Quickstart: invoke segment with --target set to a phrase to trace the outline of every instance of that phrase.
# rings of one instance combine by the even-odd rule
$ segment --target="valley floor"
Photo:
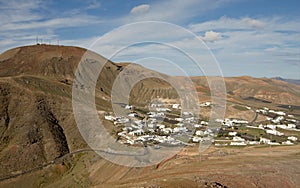
[[[219,187],[270,187],[274,188],[279,187],[296,187],[300,185],[300,144],[293,146],[264,146],[242,147],[211,147],[199,155],[198,147],[186,147],[181,152],[171,159],[163,162],[158,165],[141,168],[132,168],[116,165],[101,158],[93,152],[82,154],[76,154],[68,160],[58,164],[54,164],[44,169],[22,176],[0,182],[0,187],[18,187],[20,184],[23,187]]]
[[[143,173],[142,168],[139,176],[134,176],[130,172],[119,180],[119,181],[108,183],[102,187],[113,185],[119,187],[175,187],[205,187],[205,185],[222,185],[228,187],[296,187],[300,185],[300,146],[294,146],[292,147],[259,147],[231,148],[216,148],[212,147],[201,155],[195,155],[197,152],[197,148],[188,148],[175,158],[165,163],[160,165],[158,169]]]

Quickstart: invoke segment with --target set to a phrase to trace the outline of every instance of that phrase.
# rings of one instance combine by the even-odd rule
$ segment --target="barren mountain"
[[[292,84],[287,84],[286,82],[278,80],[265,78],[255,78],[247,76],[242,77],[223,78],[226,85],[226,91],[228,95],[227,96],[229,99],[247,101],[252,100],[261,101],[266,103],[283,104],[296,105],[300,105],[300,95],[299,97],[300,90],[300,86]],[[192,77],[193,81],[195,82],[198,87],[201,87],[198,92],[208,92],[209,88],[205,77]]]

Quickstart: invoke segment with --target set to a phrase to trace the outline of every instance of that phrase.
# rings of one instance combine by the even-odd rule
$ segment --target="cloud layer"
[[[114,30],[120,26],[138,21],[162,21],[177,24],[194,33],[196,38],[187,38],[176,30],[170,32],[160,28],[137,28],[133,31],[118,33],[112,38],[108,38],[101,51],[104,55],[116,51],[124,45],[124,39],[149,40],[169,39],[169,43],[179,48],[188,49],[193,52],[200,49],[195,47],[203,40],[219,61],[225,76],[250,75],[261,77],[266,76],[280,76],[300,79],[300,29],[299,17],[295,16],[274,15],[270,16],[241,14],[237,16],[212,16],[224,7],[228,7],[236,2],[232,0],[217,1],[201,0],[192,0],[188,1],[174,0],[168,1],[164,0],[147,3],[143,2],[129,6],[119,11],[114,3],[107,11],[104,2],[100,3],[96,0],[84,1],[80,7],[68,7],[62,10],[57,7],[53,7],[53,3],[39,0],[14,0],[12,1],[0,1],[0,52],[16,46],[34,44],[37,36],[48,43],[60,40],[60,44],[81,46],[88,48],[96,40],[110,30]],[[184,66],[187,72],[193,74],[194,67],[186,63],[173,51],[164,47],[151,44],[132,47],[123,54],[119,56],[117,60],[130,61],[142,54],[151,52],[161,54],[167,54],[170,59],[177,59],[177,64]],[[198,51],[199,56],[203,55],[203,51]]]

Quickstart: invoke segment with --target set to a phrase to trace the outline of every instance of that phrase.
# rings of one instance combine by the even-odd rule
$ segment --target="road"
[[[61,162],[63,159],[74,154],[90,152],[101,152],[109,154],[117,155],[130,156],[144,156],[148,154],[150,150],[146,149],[145,148],[145,152],[141,154],[120,153],[119,153],[112,150],[102,150],[84,149],[80,149],[75,151],[74,151],[57,158],[49,162],[38,166],[30,169],[29,170],[25,170],[21,172],[10,172],[14,174],[12,174],[4,177],[0,177],[0,181],[2,181],[14,178],[27,174],[31,173],[37,170],[40,170],[44,168],[53,164]]]

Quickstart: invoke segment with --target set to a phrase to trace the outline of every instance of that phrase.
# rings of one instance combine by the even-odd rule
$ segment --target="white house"
[[[148,123],[147,126],[149,128],[156,128],[156,124],[150,123]]]
[[[197,143],[203,140],[202,139],[201,137],[196,137],[196,136],[192,138],[192,141],[196,143]]]
[[[293,143],[289,140],[286,141],[281,143],[284,145],[293,145]]]
[[[131,113],[127,115],[129,116],[127,117],[138,117],[137,113]]]
[[[175,118],[175,120],[180,122],[183,121],[183,118]]]
[[[173,130],[174,133],[183,132],[187,132],[188,131],[186,127],[175,127]]]
[[[280,145],[280,143],[274,142],[269,142],[268,145]]]
[[[272,141],[271,140],[266,138],[260,137],[260,143],[268,144]]]
[[[233,139],[234,142],[244,142],[245,140],[246,139],[236,136],[234,136]]]
[[[266,133],[279,136],[283,136],[285,134],[283,133],[282,133],[276,130],[266,130]]]
[[[126,135],[126,131],[121,131],[123,132],[119,132],[118,135],[119,136],[125,136]]]
[[[287,114],[285,112],[279,111],[269,110],[269,113],[273,113],[281,116],[285,116]]]
[[[228,146],[228,143],[216,143],[213,145],[218,146]]]
[[[237,132],[229,132],[228,135],[231,136],[236,136],[237,134]]]
[[[132,109],[134,107],[131,105],[127,105],[123,108],[128,109]]]
[[[294,119],[286,119],[287,121],[295,123],[298,121]]]
[[[182,123],[177,123],[176,125],[180,127],[184,126],[184,124]]]
[[[191,112],[183,112],[182,114],[185,116],[189,116],[189,115],[193,116],[193,113]]]
[[[110,115],[106,115],[104,118],[107,120],[112,121],[114,121],[116,118]]]
[[[131,136],[140,135],[144,133],[145,132],[141,129],[137,129],[139,130],[135,130],[128,133],[128,135],[133,135]]]
[[[248,141],[248,144],[251,145],[256,145],[261,143],[257,141],[256,141]]]
[[[173,104],[172,107],[174,109],[178,109],[180,105],[181,104]]]
[[[118,123],[122,124],[130,122],[129,121],[129,119],[127,118],[121,117],[123,118],[118,118],[114,123],[114,124],[118,124]]]
[[[126,142],[131,145],[135,144],[135,141],[130,139],[129,138]]]
[[[186,121],[191,122],[195,120],[195,118],[193,117],[188,117],[190,118],[185,118]]]
[[[284,120],[284,117],[283,116],[279,116],[272,120],[273,123],[281,123],[279,122]]]
[[[194,133],[198,136],[203,136],[204,134],[204,132],[200,130],[199,130]]]
[[[204,121],[201,121],[200,124],[203,125],[208,125],[208,122]]]
[[[201,128],[203,126],[199,124],[194,124],[194,127],[197,128]]]
[[[162,128],[161,130],[164,134],[168,134],[172,133],[173,130],[170,128]]]
[[[298,138],[294,136],[289,136],[287,139],[295,142],[296,140],[297,142]]]
[[[267,110],[263,109],[259,109],[255,111],[258,113],[267,114]]]
[[[287,115],[286,114],[286,113],[281,111],[277,111],[276,114],[283,116]]]
[[[243,146],[248,145],[244,142],[231,142],[230,145],[235,146]]]
[[[283,125],[276,125],[277,127],[283,129],[287,129],[288,128],[287,125],[281,124]]]
[[[172,111],[168,108],[156,108],[156,111],[161,112],[170,112]]]
[[[125,131],[132,131],[134,129],[131,127],[123,127],[122,130]]]
[[[162,117],[166,114],[163,112],[150,112],[148,113],[150,118]]]
[[[229,127],[233,126],[233,122],[229,119],[225,119],[222,123],[224,123],[222,124],[226,126]]]
[[[292,129],[296,128],[296,125],[294,124],[289,124],[288,123],[287,128]]]
[[[275,128],[276,130],[276,125],[269,124],[264,127],[266,127],[274,130]]]
[[[231,120],[232,123],[239,124],[248,124],[249,122],[245,120],[240,120],[235,119]]]

